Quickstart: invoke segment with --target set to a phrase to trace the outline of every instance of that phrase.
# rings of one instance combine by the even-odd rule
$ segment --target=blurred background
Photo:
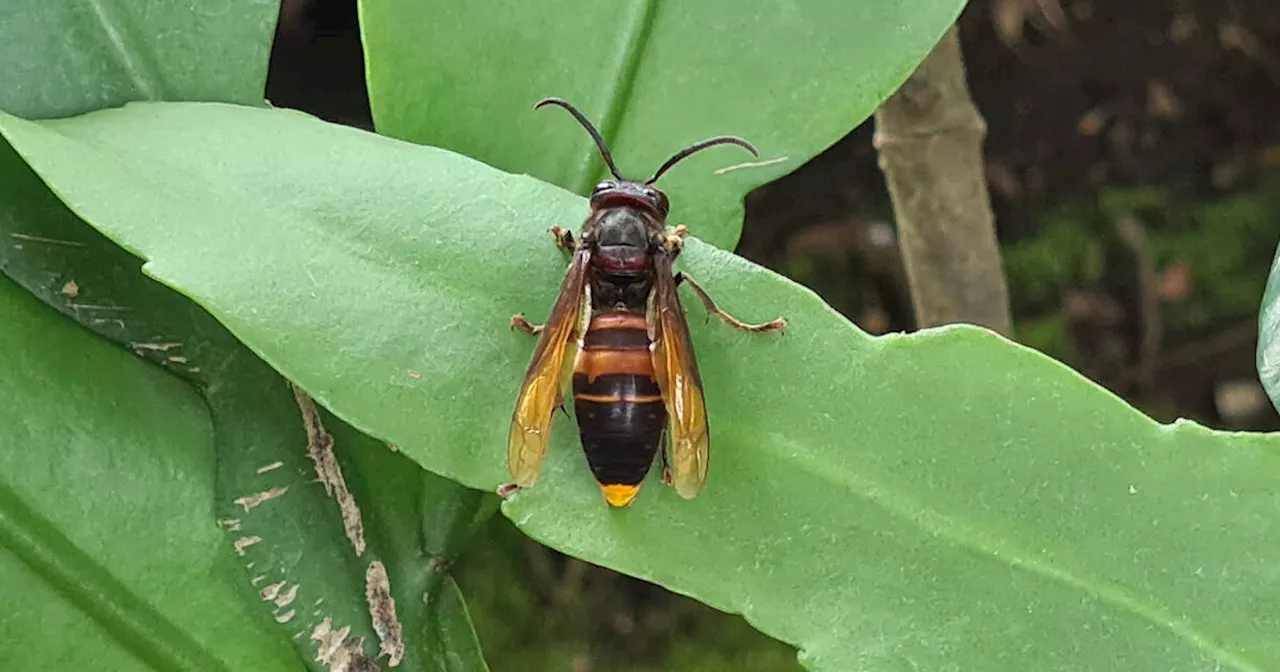
[[[1159,420],[1187,417],[1217,429],[1277,430],[1280,420],[1258,382],[1254,362],[1259,304],[1280,233],[1280,4],[1272,0],[971,0],[959,24],[970,91],[987,124],[986,169],[1015,321],[1015,339],[1068,364]],[[510,670],[735,670],[799,670],[792,649],[757,633],[745,622],[659,588],[558,554],[527,540],[496,516],[454,568],[494,672]],[[915,329],[889,199],[873,145],[870,119],[795,172],[750,194],[740,254],[808,286],[861,328],[874,334]],[[268,98],[277,106],[301,109],[331,121],[373,129],[364,85],[355,0],[284,0],[268,81]]]

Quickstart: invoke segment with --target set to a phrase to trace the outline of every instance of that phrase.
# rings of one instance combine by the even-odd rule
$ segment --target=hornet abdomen
[[[575,408],[582,444],[590,467],[611,506],[625,506],[634,498],[662,443],[668,416],[654,372],[647,321],[643,314],[620,310],[598,313],[592,317],[576,359],[573,383]]]

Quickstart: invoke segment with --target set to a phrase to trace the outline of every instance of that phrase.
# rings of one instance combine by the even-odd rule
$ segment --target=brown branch
[[[903,86],[875,112],[875,141],[897,219],[899,238],[918,325],[924,327],[959,322],[978,324],[1006,335],[1012,333],[1008,294],[1002,268],[984,172],[982,146],[987,129],[967,90],[957,29],[953,26]]]
[[[1157,271],[1147,232],[1141,221],[1133,217],[1122,217],[1114,222],[1121,239],[1134,255],[1137,267],[1138,285],[1138,297],[1141,321],[1141,342],[1137,356],[1137,384],[1139,393],[1146,394],[1152,390],[1155,382],[1162,337],[1162,328],[1159,309],[1159,296],[1154,286],[1157,281]]]

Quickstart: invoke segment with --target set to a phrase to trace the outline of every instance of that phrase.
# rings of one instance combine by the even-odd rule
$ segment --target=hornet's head
[[[649,185],[627,180],[606,180],[596,185],[590,197],[590,205],[594,210],[622,205],[630,206],[654,214],[660,219],[665,219],[669,211],[669,201],[662,191]]]

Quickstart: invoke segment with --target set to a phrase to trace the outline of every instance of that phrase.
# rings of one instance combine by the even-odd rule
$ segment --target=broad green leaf
[[[202,476],[214,484],[216,521],[228,532],[222,552],[240,559],[236,579],[254,609],[277,630],[278,641],[297,645],[301,659],[318,669],[331,668],[317,657],[321,646],[339,648],[313,638],[324,634],[323,622],[334,631],[349,627],[349,640],[372,659],[380,649],[366,594],[368,569],[375,560],[385,567],[406,645],[402,663],[412,669],[483,670],[484,664],[454,584],[431,557],[455,555],[465,537],[446,525],[464,529],[484,506],[479,493],[423,471],[407,459],[328,416],[325,420],[354,501],[361,507],[362,538],[368,549],[357,557],[346,534],[338,507],[317,478],[299,408],[282,378],[248,352],[199,306],[140,274],[141,261],[115,246],[68,211],[5,144],[0,145],[0,236],[0,269],[47,303],[108,338],[192,381],[206,397],[213,423],[196,447],[216,446],[217,459]],[[50,632],[26,642],[38,650],[55,644],[38,645],[59,634]],[[91,479],[68,464],[68,479]],[[173,441],[166,449],[178,452],[192,448]],[[215,525],[212,515],[201,524]]]
[[[792,171],[848,133],[904,80],[959,14],[964,0],[828,0],[797,3],[731,0],[662,3],[654,0],[585,3],[572,1],[476,3],[456,0],[428,3],[411,0],[359,0],[360,18],[371,106],[378,131],[384,135],[451,149],[511,172],[529,174],[583,195],[607,173],[588,135],[562,110],[531,111],[535,101],[553,95],[575,103],[601,130],[623,175],[644,180],[670,155],[697,140],[716,135],[740,135],[755,144],[762,154],[759,160],[736,148],[718,148],[687,160],[659,184],[679,206],[672,216],[703,238],[724,247],[734,247],[740,234],[743,197],[748,191]],[[719,172],[751,162],[762,165]]]
[[[0,615],[0,658],[8,669],[302,670],[284,638],[272,637],[265,614],[253,611],[244,599],[248,590],[214,521],[214,450],[208,410],[190,387],[97,338],[42,305],[7,279],[0,278],[0,428],[0,585],[4,585],[5,607]]]
[[[6,0],[0,14],[0,110],[30,118],[64,117],[138,100],[200,100],[262,105],[268,58],[279,8],[279,0],[219,0],[194,4],[185,0],[93,0],[86,2],[51,2],[47,0]]]
[[[692,301],[692,329],[707,390],[714,446],[709,486],[695,501],[683,501],[652,478],[632,509],[608,511],[588,474],[571,424],[561,421],[539,484],[505,503],[502,511],[529,535],[582,558],[665,585],[727,611],[743,613],[754,626],[802,649],[802,661],[813,670],[986,669],[1269,669],[1280,665],[1280,525],[1280,436],[1214,432],[1187,422],[1161,426],[1058,363],[975,327],[955,327],[870,339],[800,286],[694,240],[682,263],[728,309],[753,320],[784,313],[792,325],[782,337],[747,336],[705,321]],[[553,298],[564,263],[544,230],[583,215],[584,201],[529,177],[508,175],[441,149],[418,147],[286,112],[216,105],[140,104],[65,121],[34,123],[3,117],[0,130],[75,212],[148,261],[145,271],[196,299],[243,340],[340,416],[434,471],[485,489],[501,484],[507,420],[532,342],[506,326],[512,312],[542,317]]]

